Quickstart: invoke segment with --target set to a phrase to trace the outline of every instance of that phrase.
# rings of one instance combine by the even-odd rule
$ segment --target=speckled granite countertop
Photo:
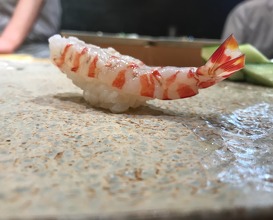
[[[195,97],[177,101],[152,101],[149,105],[123,114],[113,114],[104,110],[91,108],[83,100],[79,89],[73,86],[70,81],[49,63],[16,62],[0,61],[0,181],[0,218],[16,218],[20,219],[41,218],[101,218],[118,219],[130,217],[156,219],[174,218],[183,219],[211,219],[222,217],[220,219],[273,217],[273,140],[273,90],[269,88],[226,82],[205,90]]]

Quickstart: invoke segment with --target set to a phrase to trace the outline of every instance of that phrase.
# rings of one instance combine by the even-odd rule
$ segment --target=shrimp
[[[109,109],[113,112],[121,112],[125,111],[130,107],[134,108],[145,104],[147,100],[153,99],[170,100],[185,98],[193,96],[197,94],[199,89],[207,88],[227,78],[235,72],[243,68],[245,61],[245,55],[239,50],[238,45],[233,35],[226,39],[213,54],[206,64],[200,67],[173,67],[169,66],[163,67],[151,67],[146,65],[141,61],[129,56],[123,55],[111,48],[107,48],[103,49],[94,45],[88,44],[74,37],[64,38],[59,35],[54,35],[49,40],[49,44],[52,62],[78,86],[83,90],[83,96],[91,105]]]

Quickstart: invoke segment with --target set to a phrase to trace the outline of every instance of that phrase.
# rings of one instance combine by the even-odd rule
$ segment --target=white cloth
[[[239,43],[249,43],[253,45],[265,55],[269,58],[273,58],[273,0],[249,0],[241,3],[236,6],[230,13],[227,18],[222,35],[222,39],[227,38],[230,34],[234,34]]]

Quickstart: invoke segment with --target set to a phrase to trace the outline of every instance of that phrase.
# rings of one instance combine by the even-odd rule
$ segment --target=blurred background
[[[62,30],[75,30],[95,32],[101,31],[107,33],[136,33],[140,35],[161,36],[190,36],[195,38],[220,39],[226,17],[233,7],[243,0],[192,0],[188,1],[182,0],[76,0],[62,0],[63,13],[62,16]]]

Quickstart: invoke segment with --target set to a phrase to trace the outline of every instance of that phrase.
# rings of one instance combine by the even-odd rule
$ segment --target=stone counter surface
[[[122,114],[115,114],[88,106],[82,97],[81,90],[77,88],[49,62],[34,62],[6,61],[2,60],[0,66],[0,219],[63,219],[67,218],[86,219],[98,218],[103,219],[166,219],[170,218],[183,219],[258,219],[262,217],[273,218],[273,151],[273,90],[269,88],[230,82],[226,81],[208,89],[201,91],[199,95],[188,99],[173,101],[151,101],[147,106],[132,110]]]

